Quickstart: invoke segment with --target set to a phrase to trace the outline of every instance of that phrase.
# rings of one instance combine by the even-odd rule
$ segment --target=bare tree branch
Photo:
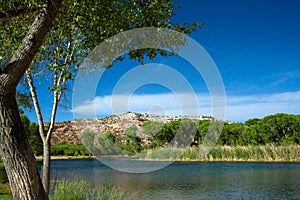
[[[32,76],[29,70],[26,71],[27,78],[27,82],[29,86],[31,95],[33,102],[36,113],[37,118],[38,120],[39,128],[39,132],[41,137],[43,141],[44,142],[46,138],[44,134],[44,123],[41,111],[40,106],[37,95],[36,90],[34,86]]]

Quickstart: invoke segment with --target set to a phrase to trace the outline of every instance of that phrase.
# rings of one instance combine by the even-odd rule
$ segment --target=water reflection
[[[300,195],[300,163],[228,163],[216,162],[212,163],[194,162],[176,162],[161,170],[153,172],[141,174],[134,174],[126,173],[111,169],[102,164],[96,160],[71,160],[59,161],[52,161],[52,179],[85,179],[91,181],[96,187],[107,183],[111,183],[119,186],[123,189],[132,193],[138,199],[236,199],[299,199]],[[144,163],[135,163],[137,166]]]

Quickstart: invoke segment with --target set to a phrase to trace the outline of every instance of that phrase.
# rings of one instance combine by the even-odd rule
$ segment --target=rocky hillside
[[[91,119],[78,119],[78,120],[56,123],[53,134],[51,140],[51,144],[57,144],[65,141],[66,142],[72,144],[76,144],[81,143],[81,136],[83,131],[88,130],[93,132],[97,135],[106,132],[111,132],[116,138],[116,143],[121,144],[125,144],[125,130],[130,127],[135,126],[138,128],[138,136],[144,144],[147,143],[147,135],[143,134],[141,126],[145,121],[156,121],[167,122],[177,120],[181,118],[188,118],[194,120],[212,120],[212,117],[202,116],[161,116],[150,114],[143,114],[130,112],[126,112],[128,113],[118,115],[114,115],[107,117],[103,118]]]

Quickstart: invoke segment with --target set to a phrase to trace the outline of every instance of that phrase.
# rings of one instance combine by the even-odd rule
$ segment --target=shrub
[[[64,142],[56,145],[52,145],[51,148],[51,155],[54,156],[64,156],[62,155],[69,156],[78,156],[80,155],[84,156],[89,154],[88,150],[87,150],[83,144],[68,144]]]

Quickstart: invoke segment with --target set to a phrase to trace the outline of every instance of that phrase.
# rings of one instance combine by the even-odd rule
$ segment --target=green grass
[[[0,195],[3,194],[10,194],[11,193],[10,186],[8,182],[2,183],[0,181]]]
[[[132,199],[130,195],[122,191],[118,187],[111,185],[105,185],[98,188],[94,188],[89,182],[85,181],[55,181],[58,183],[53,192],[52,190],[50,197],[50,200],[106,200],[127,200]],[[0,198],[2,200],[13,200],[12,196],[10,193],[8,182],[7,185],[0,185],[2,190],[1,189]],[[7,188],[8,185],[8,191],[3,188]]]
[[[138,155],[137,159],[154,160],[168,160],[191,161],[264,161],[300,161],[300,145],[283,146],[265,145],[263,146],[215,146],[207,155],[201,156],[202,149],[200,145],[200,147],[191,147],[187,149],[173,148],[169,148],[153,150],[149,150]]]
[[[216,146],[212,149],[210,153],[202,158],[198,157],[199,160],[216,161],[300,161],[300,145],[286,146],[281,146],[265,145],[263,146]],[[201,151],[201,147],[194,147],[188,149],[181,158],[183,160],[194,160],[195,156],[194,157],[195,152]]]
[[[137,158],[143,160],[143,159],[148,160],[174,160],[184,153],[184,149],[176,148],[166,148],[162,149],[148,150],[137,155]]]
[[[0,199],[3,200],[13,200],[12,195],[10,194],[0,194]]]
[[[10,195],[11,191],[10,190],[10,186],[9,184],[7,175],[5,169],[3,162],[0,162],[0,199],[7,199],[6,197]]]
[[[93,188],[93,187],[89,182],[85,181],[61,181],[58,185],[54,190],[52,195],[50,199],[53,200],[95,200],[93,199],[102,200],[127,200],[131,199],[130,196],[122,191],[117,187],[112,185],[105,185],[98,188]]]

